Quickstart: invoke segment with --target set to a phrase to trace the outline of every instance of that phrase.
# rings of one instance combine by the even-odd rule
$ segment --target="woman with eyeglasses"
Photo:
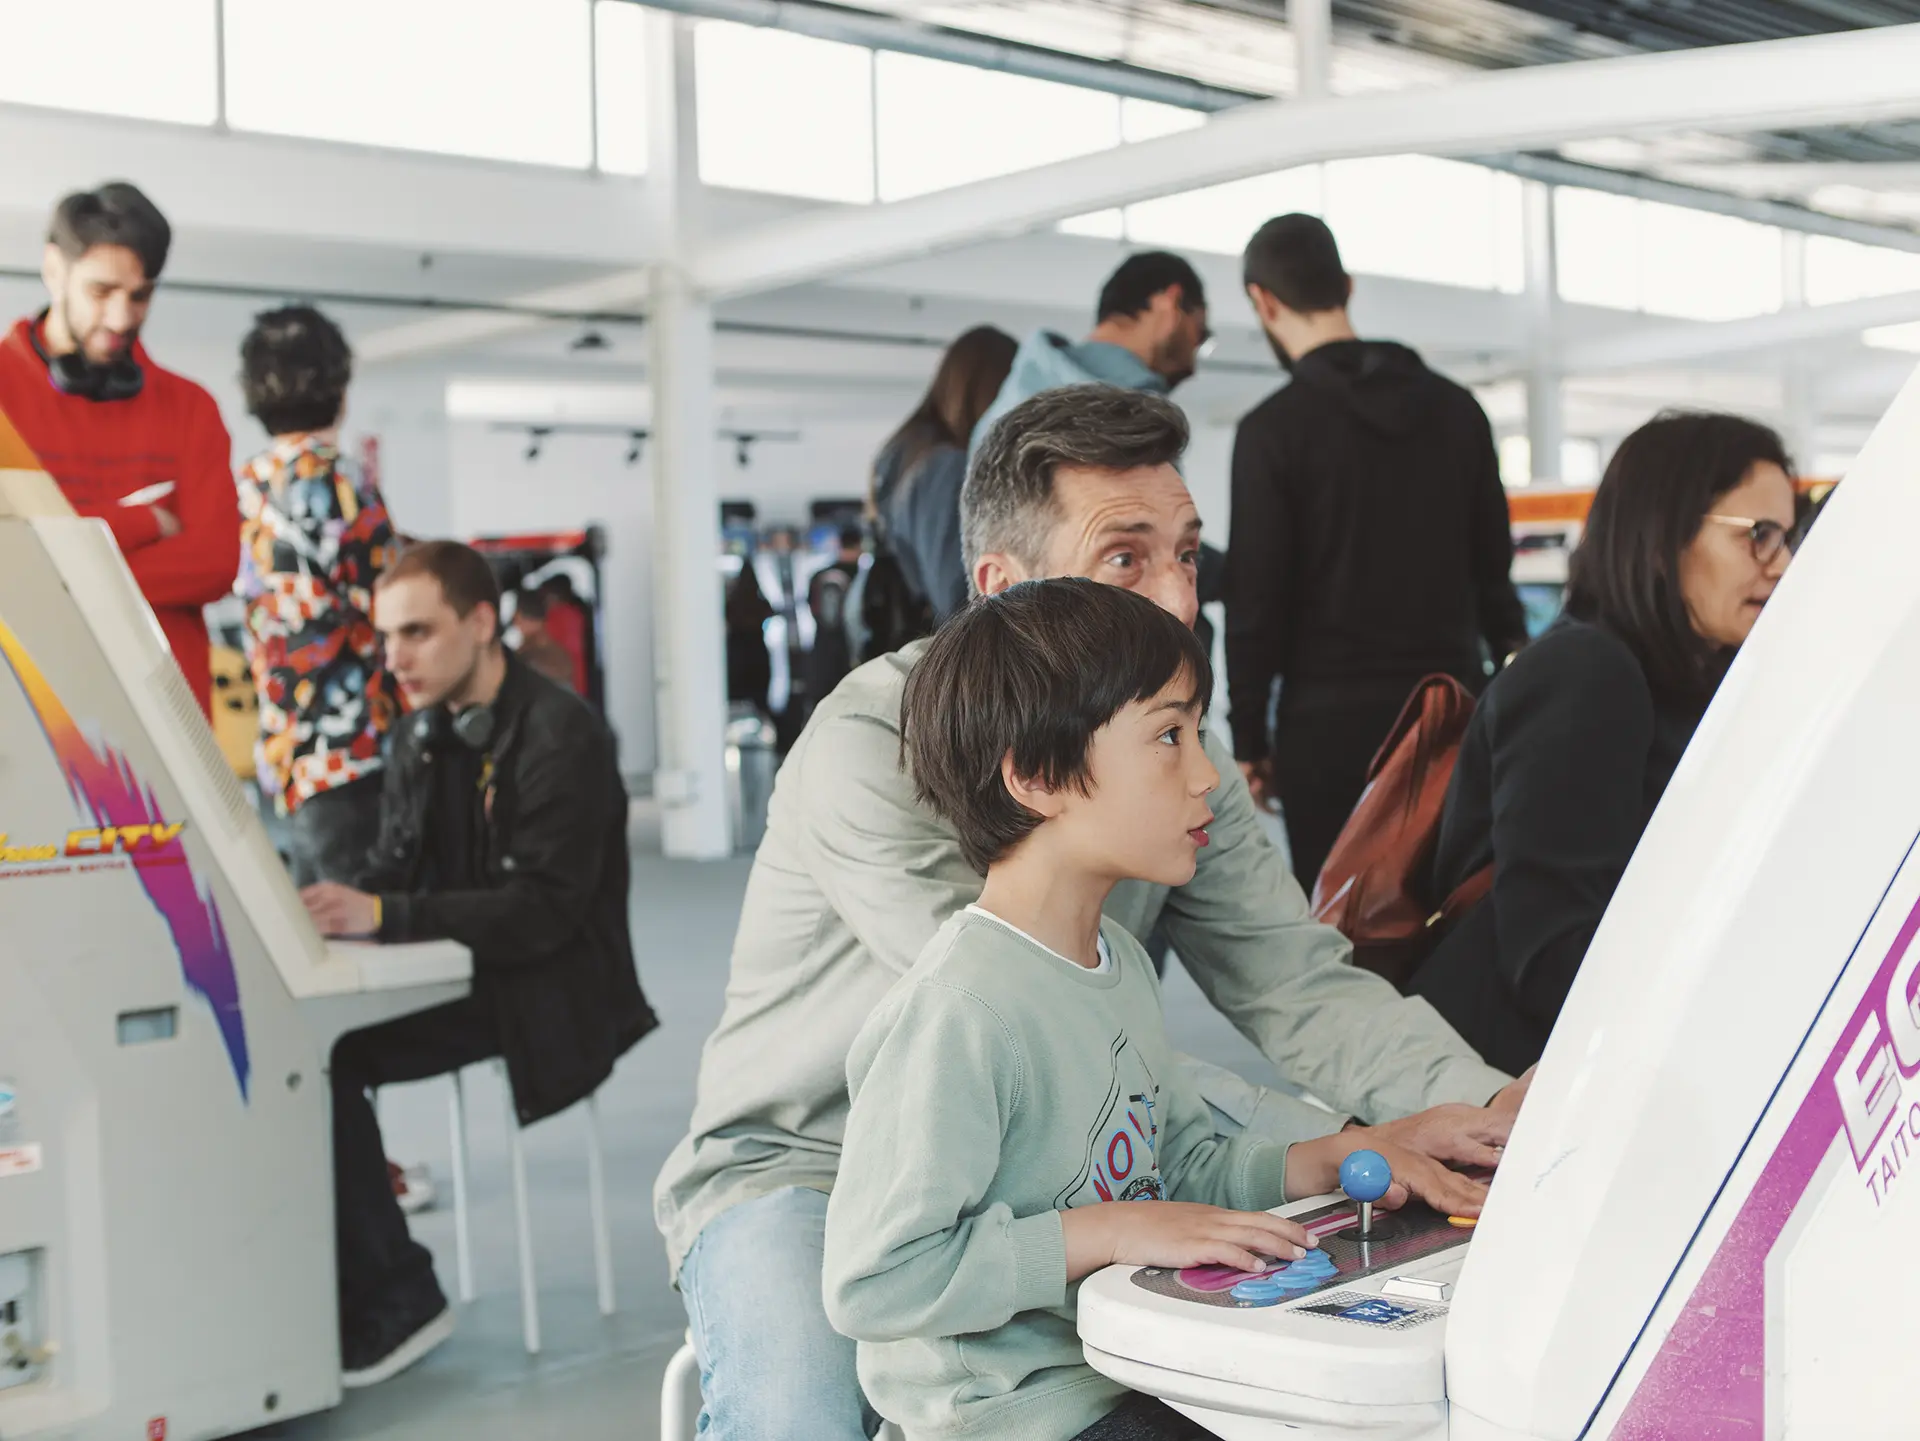
[[[1452,779],[1436,850],[1433,894],[1447,896],[1491,866],[1491,891],[1453,924],[1413,979],[1412,991],[1428,999],[1491,1064],[1516,1073],[1537,1061],[1624,869],[1733,656],[1748,636],[1792,558],[1796,509],[1788,456],[1773,430],[1732,415],[1666,412],[1621,443],[1594,497],[1559,620],[1492,682],[1473,717]]]

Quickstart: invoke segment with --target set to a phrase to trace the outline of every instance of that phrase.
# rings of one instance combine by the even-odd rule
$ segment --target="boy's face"
[[[1116,880],[1137,879],[1176,887],[1192,880],[1213,813],[1207,797],[1220,785],[1220,774],[1206,756],[1201,739],[1201,702],[1192,695],[1192,679],[1182,676],[1151,701],[1130,703],[1096,734],[1089,750],[1090,788],[1087,795],[1070,792],[1061,797],[1060,814],[1051,821],[1091,868]]]

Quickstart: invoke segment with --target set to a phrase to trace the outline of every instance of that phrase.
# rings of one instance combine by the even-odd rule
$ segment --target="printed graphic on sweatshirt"
[[[1167,1198],[1157,1161],[1158,1132],[1156,1114],[1161,1088],[1138,1048],[1123,1031],[1114,1038],[1109,1055],[1109,1081],[1088,1131],[1086,1151],[1076,1178],[1055,1197],[1054,1209],[1114,1200],[1159,1200]]]

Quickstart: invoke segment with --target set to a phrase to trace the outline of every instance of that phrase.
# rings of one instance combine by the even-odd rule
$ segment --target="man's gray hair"
[[[1177,463],[1189,440],[1189,425],[1180,409],[1160,396],[1107,385],[1080,385],[1043,391],[1010,410],[989,430],[972,462],[963,490],[961,506],[965,556],[971,586],[980,556],[1005,553],[1033,572],[1043,560],[1057,516],[1053,494],[1053,476],[1060,466],[1119,471]]]

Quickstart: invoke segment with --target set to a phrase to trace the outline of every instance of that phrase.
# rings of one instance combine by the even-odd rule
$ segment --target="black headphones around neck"
[[[451,741],[456,741],[472,751],[486,752],[495,738],[497,724],[493,708],[487,705],[471,705],[454,715],[443,706],[433,706],[414,713],[408,721],[413,741],[423,753],[431,755]]]
[[[93,364],[80,349],[57,356],[49,353],[41,336],[41,328],[50,312],[44,309],[29,327],[30,341],[35,352],[48,369],[50,381],[59,393],[94,402],[112,402],[129,400],[138,396],[144,388],[144,371],[130,349],[125,356],[104,366]]]

